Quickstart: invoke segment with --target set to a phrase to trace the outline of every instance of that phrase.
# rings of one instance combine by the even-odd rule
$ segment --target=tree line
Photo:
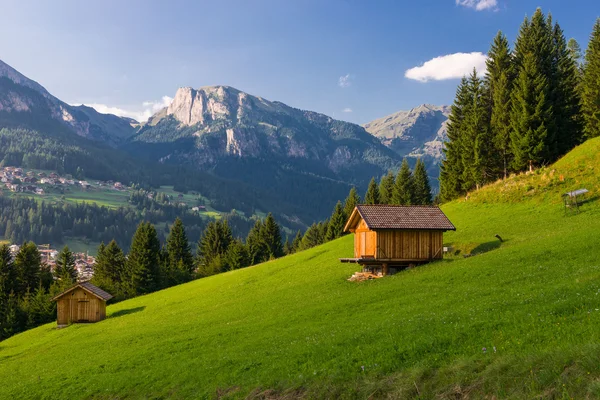
[[[537,9],[531,18],[524,19],[512,50],[503,32],[498,32],[490,47],[484,77],[479,76],[476,71],[461,80],[451,110],[447,132],[449,137],[444,150],[445,156],[440,173],[440,198],[445,201],[453,199],[485,184],[506,177],[511,173],[521,172],[552,163],[584,140],[600,135],[600,88],[598,84],[600,77],[600,20],[596,21],[583,62],[579,46],[573,38],[567,43],[560,25]]]
[[[56,306],[51,299],[74,284],[76,278],[75,259],[71,251],[66,247],[60,251],[56,258],[56,266],[53,271],[43,262],[37,246],[32,242],[25,242],[13,258],[8,245],[0,245],[0,341],[24,330],[52,321],[56,318]]]
[[[344,235],[344,227],[355,207],[360,204],[422,205],[432,205],[432,199],[431,188],[424,161],[417,159],[414,171],[411,170],[408,162],[405,158],[396,174],[391,170],[377,182],[375,178],[371,179],[367,191],[362,200],[355,187],[351,188],[349,193],[344,202],[338,201],[328,219],[313,224],[302,234],[299,230],[291,242],[287,239],[283,247],[285,254],[290,254],[316,246],[338,238]]]
[[[245,241],[235,238],[227,220],[223,218],[209,223],[198,241],[198,252],[194,255],[182,220],[177,218],[171,226],[168,237],[162,244],[155,226],[149,222],[140,223],[132,236],[130,250],[126,254],[114,240],[99,246],[91,282],[114,296],[116,302],[207,276],[252,265],[280,257],[284,255],[280,226],[270,213],[264,220],[257,220]],[[25,242],[13,258],[8,245],[0,245],[0,340],[22,331],[55,320],[56,306],[51,299],[73,285],[77,279],[74,255],[66,245],[56,256],[54,270],[45,264],[36,245],[32,242]]]

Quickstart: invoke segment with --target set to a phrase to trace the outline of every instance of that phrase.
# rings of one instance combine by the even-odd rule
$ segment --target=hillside
[[[458,232],[446,234],[445,243],[453,247],[454,256],[433,264],[400,273],[388,278],[358,284],[345,281],[357,267],[336,260],[352,253],[351,236],[282,259],[204,279],[110,306],[108,320],[92,325],[74,325],[58,331],[53,324],[36,328],[0,343],[0,397],[99,398],[281,397],[362,398],[368,397],[475,398],[494,396],[498,398],[595,398],[600,396],[600,328],[600,257],[596,248],[600,226],[600,138],[581,145],[551,167],[491,185],[464,199],[443,206]],[[592,191],[578,214],[565,214],[559,194],[585,186]],[[503,244],[494,238],[495,233],[505,238]]]

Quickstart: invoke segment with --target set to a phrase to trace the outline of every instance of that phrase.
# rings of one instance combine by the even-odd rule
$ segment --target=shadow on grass
[[[472,250],[470,254],[472,255],[476,255],[485,253],[499,248],[502,244],[507,242],[508,240],[504,239],[503,242],[499,240],[495,240],[486,242],[480,244],[474,248]]]
[[[141,307],[136,307],[134,308],[121,310],[111,314],[108,318],[115,318],[130,314],[131,314],[143,311],[146,307],[144,306],[139,306]]]

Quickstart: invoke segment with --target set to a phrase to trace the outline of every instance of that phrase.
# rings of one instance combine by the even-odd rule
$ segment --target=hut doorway
[[[89,300],[85,299],[78,301],[77,322],[89,322],[88,312],[89,306]]]

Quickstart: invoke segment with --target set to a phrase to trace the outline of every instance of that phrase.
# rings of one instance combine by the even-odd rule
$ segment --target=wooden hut
[[[354,233],[354,258],[339,259],[343,262],[354,262],[363,266],[363,271],[384,276],[395,272],[400,269],[429,262],[443,257],[443,232],[456,229],[439,207],[429,206],[364,205],[358,205],[352,213],[344,229],[345,231]]]
[[[106,302],[112,298],[113,296],[89,282],[82,282],[77,284],[52,299],[57,302],[57,322],[58,326],[65,326],[71,323],[96,322],[103,320],[106,316]]]

